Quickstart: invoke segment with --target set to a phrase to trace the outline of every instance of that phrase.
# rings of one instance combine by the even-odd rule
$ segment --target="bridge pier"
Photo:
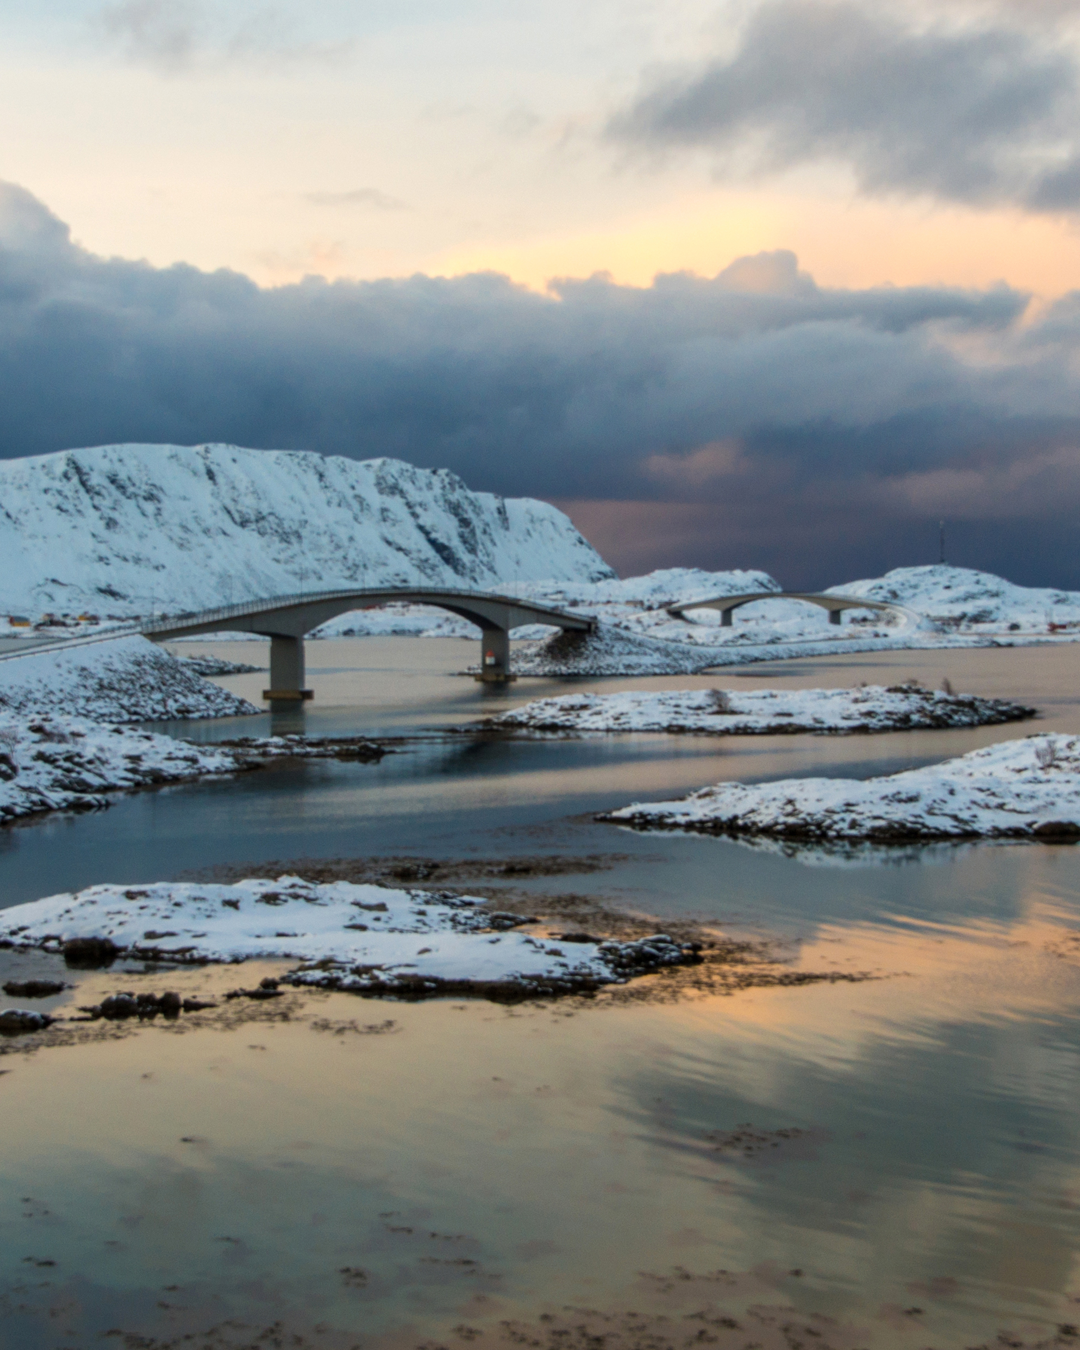
[[[480,671],[475,677],[478,681],[486,683],[506,683],[517,679],[511,672],[510,666],[511,660],[509,630],[501,627],[482,630]]]
[[[263,691],[263,698],[267,700],[299,701],[313,698],[313,691],[304,688],[305,666],[304,638],[289,635],[271,634],[270,671],[270,688]]]
[[[726,608],[721,611],[721,626],[725,627],[729,627],[733,626],[733,618],[734,608]]]
[[[834,609],[830,609],[828,613],[828,620],[830,624],[837,625],[841,625],[842,611],[838,608]]]

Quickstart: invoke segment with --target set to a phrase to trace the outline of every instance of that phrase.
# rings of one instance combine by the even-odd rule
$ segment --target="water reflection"
[[[121,1042],[50,1052],[5,1080],[9,1112],[0,1218],[8,1295],[30,1308],[75,1271],[95,1295],[69,1314],[86,1333],[170,1324],[152,1302],[268,1319],[283,1307],[306,1309],[314,1320],[370,1335],[408,1320],[429,1335],[452,1324],[478,1292],[495,1300],[493,1316],[550,1302],[615,1306],[631,1273],[682,1264],[698,1270],[800,1269],[782,1293],[792,1307],[865,1321],[886,1304],[909,1305],[912,1286],[949,1295],[920,1294],[936,1343],[989,1332],[1015,1318],[1059,1318],[1076,1248],[1080,1175],[1075,1110],[1080,974],[1047,978],[1063,964],[1048,954],[1012,967],[1010,942],[928,932],[919,941],[937,954],[925,969],[914,946],[888,939],[914,969],[889,981],[801,990],[766,990],[668,1008],[513,1011],[471,1006],[378,1006],[325,995],[299,1019],[185,1036],[155,1026]],[[716,1148],[716,1138],[749,1123],[759,1132],[805,1130],[798,1147],[749,1157]],[[40,1319],[25,1315],[25,1345],[42,1346]],[[364,1035],[390,1011],[393,1030]],[[1005,974],[1015,994],[1010,1006],[999,1001]],[[27,1258],[58,1263],[29,1271]],[[949,980],[969,981],[962,997]]]
[[[3,1058],[4,1166],[0,1173],[0,1344],[15,1350],[91,1345],[108,1329],[172,1339],[226,1318],[301,1325],[310,1344],[370,1342],[407,1324],[414,1345],[550,1306],[649,1307],[637,1271],[757,1271],[724,1285],[734,1317],[754,1302],[831,1315],[866,1330],[849,1345],[980,1344],[1029,1318],[1043,1330],[1077,1320],[1080,1156],[1076,1103],[1080,1042],[1080,850],[1063,846],[973,845],[813,854],[697,836],[645,835],[593,823],[594,810],[728,776],[867,771],[972,748],[982,733],[827,740],[802,736],[727,746],[657,736],[553,743],[425,738],[376,765],[313,764],[123,799],[108,812],[0,832],[5,903],[95,881],[144,881],[219,862],[401,852],[444,857],[611,853],[606,871],[515,880],[518,891],[580,891],[664,918],[703,917],[732,931],[786,939],[796,969],[871,978],[651,1005],[501,1009],[485,1005],[389,1005],[318,993],[286,1019],[266,1012],[196,1033],[155,1024],[123,1038]],[[342,659],[313,675],[353,699],[280,714],[328,734],[380,724],[410,735],[477,710],[476,687],[416,658],[416,668],[359,671]],[[1063,722],[1080,719],[1060,666],[1024,665]],[[1012,653],[961,653],[967,671],[994,687]],[[832,662],[827,677],[852,682],[864,671]],[[207,971],[196,978],[239,983],[235,973]],[[94,997],[120,975],[92,975]]]

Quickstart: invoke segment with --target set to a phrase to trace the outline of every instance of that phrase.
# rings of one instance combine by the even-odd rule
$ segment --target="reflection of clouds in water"
[[[1073,1203],[1080,1174],[1080,1132],[1066,1083],[1074,1085],[1080,1068],[1076,1015],[884,1025],[847,1032],[851,1004],[837,1007],[838,990],[826,990],[821,998],[785,994],[789,1035],[778,1042],[774,1026],[738,1037],[701,1034],[695,1045],[624,1078],[621,1111],[686,1176],[713,1183],[726,1259],[743,1267],[771,1257],[850,1291],[840,1299],[848,1304],[900,1298],[913,1281],[926,1290],[946,1279],[960,1289],[957,1313],[970,1330],[972,1307],[1000,1316],[1025,1310],[1044,1297],[1055,1300],[1070,1289],[1072,1251],[1080,1238],[1080,1207]],[[747,1157],[716,1148],[715,1139],[748,1124],[760,1135],[794,1128],[808,1131],[794,1145],[755,1151]],[[853,1059],[830,1039],[862,1036]]]

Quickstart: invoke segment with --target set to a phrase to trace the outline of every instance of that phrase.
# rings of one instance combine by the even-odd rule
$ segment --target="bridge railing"
[[[595,626],[595,619],[590,615],[569,613],[530,600],[495,592],[418,586],[391,588],[338,589],[287,594],[196,612],[191,611],[147,621],[137,625],[132,629],[147,636],[158,633],[175,631],[186,626],[198,627],[283,609],[328,601],[356,599],[358,609],[364,599],[391,603],[405,596],[430,596],[432,600],[416,599],[405,603],[438,605],[438,599],[495,602],[531,611],[537,616],[532,622],[543,622],[546,617],[555,620],[568,619],[587,628]]]

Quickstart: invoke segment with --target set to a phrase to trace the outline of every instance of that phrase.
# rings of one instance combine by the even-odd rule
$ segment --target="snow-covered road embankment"
[[[384,753],[380,747],[360,739],[307,741],[299,737],[268,737],[203,747],[165,736],[79,718],[45,715],[22,717],[0,713],[0,824],[25,816],[59,809],[82,810],[106,807],[110,792],[186,781],[205,776],[229,774],[262,767],[272,761],[294,758],[339,758],[377,760]]]
[[[582,693],[540,699],[483,720],[479,725],[485,728],[565,733],[655,732],[730,735],[799,733],[835,734],[978,726],[1012,722],[1036,716],[1037,709],[1010,701],[933,691],[911,684],[890,687],[870,686],[847,689],[725,691],[712,689],[673,691],[632,691],[605,695]]]
[[[677,801],[632,804],[597,819],[636,827],[803,840],[839,840],[883,843],[956,838],[1025,838],[1058,841],[1080,839],[1080,738],[1049,734],[996,744],[933,766],[863,781],[814,778],[785,780],[761,784],[720,783]]]
[[[450,893],[401,890],[346,882],[308,883],[292,875],[273,881],[247,880],[231,885],[168,883],[131,887],[101,885],[0,911],[0,938],[6,945],[65,954],[81,963],[107,964],[117,958],[179,962],[238,962],[251,958],[284,958],[301,963],[284,978],[286,983],[412,997],[462,991],[503,998],[585,991],[665,967],[697,961],[697,950],[661,934],[626,942],[606,941],[575,932],[554,937],[516,930],[530,921],[486,909],[484,900]]]
[[[13,713],[36,714],[44,711],[116,723],[246,715],[261,711],[252,704],[202,677],[198,670],[137,634],[110,639],[79,642],[4,656],[0,661],[0,709]]]

